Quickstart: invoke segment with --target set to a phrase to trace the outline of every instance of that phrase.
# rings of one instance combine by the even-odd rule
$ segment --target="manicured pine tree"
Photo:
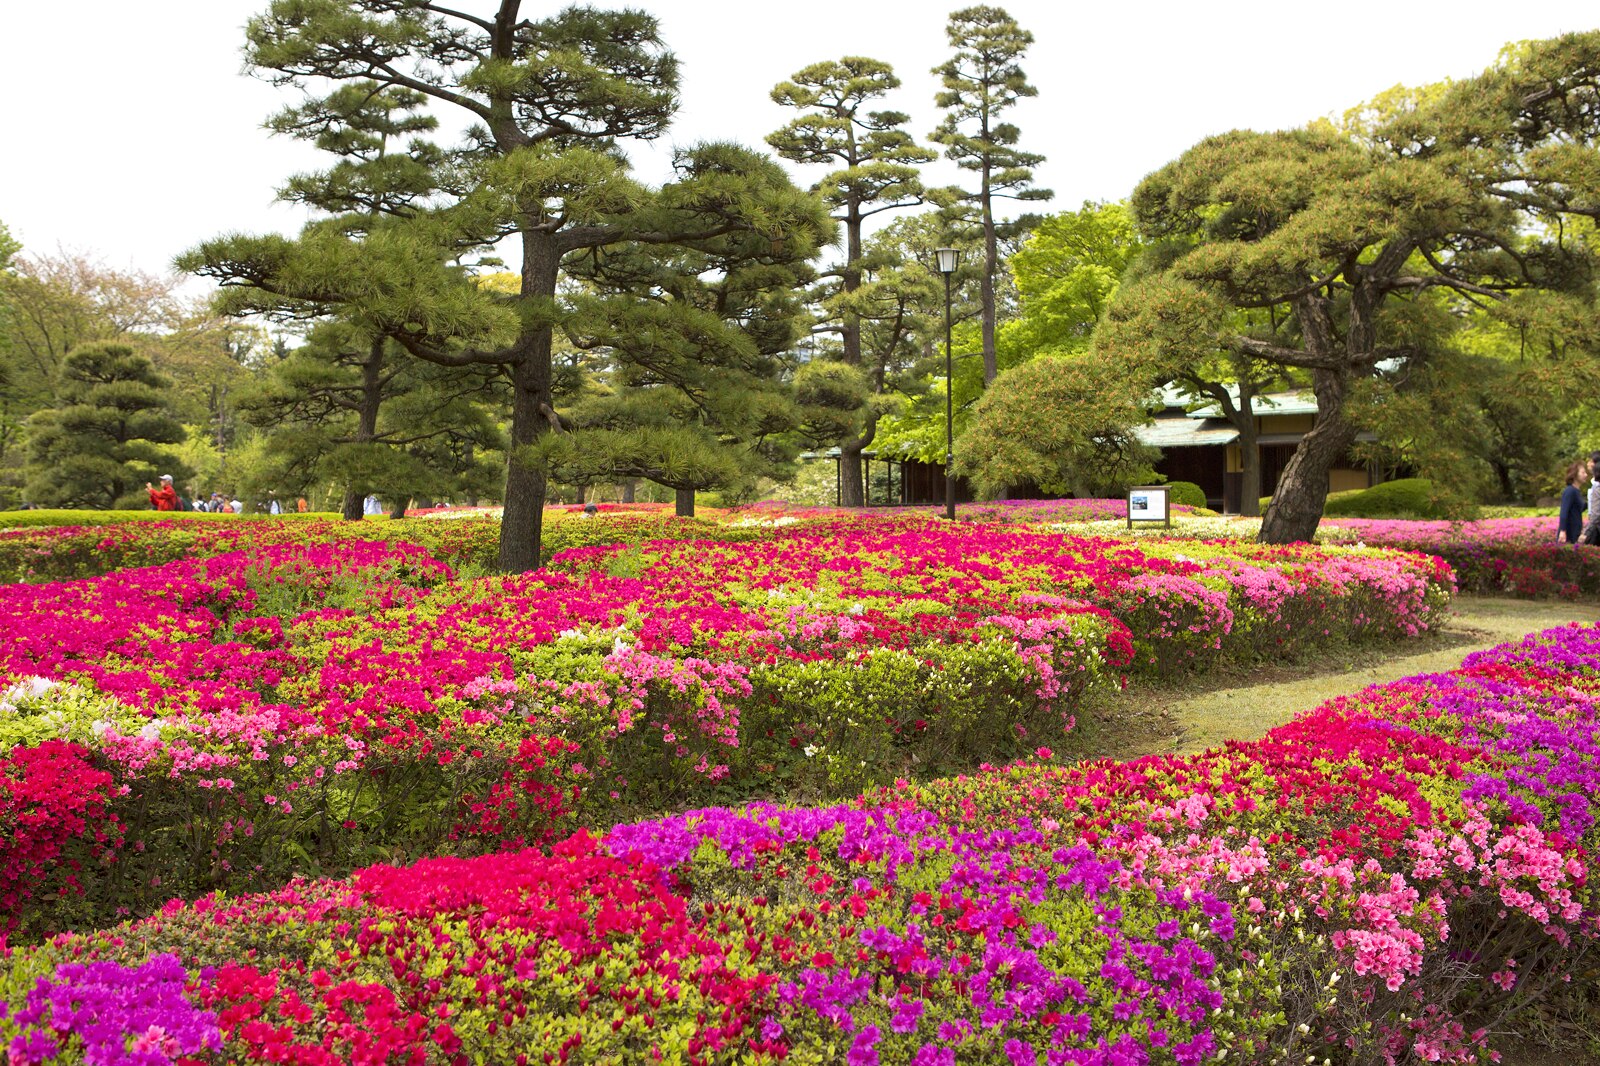
[[[566,412],[563,432],[552,442],[561,479],[583,482],[645,479],[675,489],[677,514],[692,515],[696,490],[745,488],[759,477],[784,472],[795,451],[787,436],[806,419],[792,395],[788,357],[806,320],[802,294],[814,275],[807,263],[834,231],[822,202],[813,200],[810,216],[799,216],[779,240],[745,229],[688,244],[640,245],[573,259],[570,272],[585,283],[587,295],[577,299],[567,329],[575,345],[605,355],[597,388]],[[696,181],[709,181],[720,171],[739,188],[768,187],[786,196],[790,181],[772,160],[736,146],[712,144],[681,156],[679,168]]]
[[[1318,411],[1278,481],[1260,533],[1268,544],[1310,540],[1321,520],[1333,466],[1347,456],[1359,433],[1354,408],[1403,397],[1407,382],[1460,380],[1448,367],[1467,351],[1461,335],[1475,324],[1474,309],[1521,337],[1524,355],[1557,366],[1568,382],[1600,365],[1600,322],[1594,295],[1600,259],[1588,244],[1568,236],[1573,221],[1589,227],[1600,216],[1600,112],[1595,107],[1600,31],[1519,45],[1483,74],[1412,95],[1402,106],[1381,109],[1351,130],[1320,121],[1303,128],[1269,133],[1235,131],[1206,139],[1140,183],[1131,203],[1147,251],[1096,334],[1096,345],[1137,371],[1165,374],[1212,365],[1220,352],[1239,353],[1259,369],[1309,381]]]
[[[983,262],[979,280],[984,384],[992,382],[998,373],[995,337],[997,319],[996,278],[1001,269],[999,251],[1002,236],[1023,226],[1025,219],[1004,223],[995,217],[995,200],[1043,201],[1052,198],[1052,191],[1033,187],[1033,168],[1044,161],[1044,156],[1017,148],[1021,130],[1001,117],[1021,99],[1038,95],[1018,63],[1034,40],[1002,8],[980,5],[955,11],[948,17],[947,37],[956,54],[932,71],[941,78],[943,90],[936,95],[936,104],[947,113],[929,139],[945,146],[946,156],[977,176],[977,187],[938,196],[953,216],[976,226],[982,237]]]
[[[274,238],[228,238],[206,244],[185,258],[185,265],[221,280],[284,298],[341,305],[354,322],[398,340],[411,354],[448,367],[501,367],[509,380],[511,416],[499,564],[517,572],[538,566],[542,512],[547,480],[544,446],[556,427],[552,331],[567,313],[556,298],[567,258],[626,245],[688,243],[746,229],[775,241],[813,212],[813,200],[790,185],[744,184],[728,173],[688,174],[656,191],[632,179],[619,142],[664,134],[677,102],[678,64],[662,43],[656,18],[642,12],[571,7],[545,18],[523,18],[521,0],[502,0],[486,16],[423,0],[276,0],[248,28],[247,61],[256,72],[324,100],[351,83],[415,92],[466,131],[433,167],[427,210],[370,230],[357,250],[339,246],[324,233],[309,232],[297,243]],[[514,238],[519,291],[506,297],[483,291],[459,263]]]
[[[287,484],[300,489],[328,480],[343,486],[343,518],[361,520],[363,498],[374,492],[386,500],[477,495],[482,490],[483,458],[505,446],[491,406],[504,386],[492,367],[451,370],[411,357],[386,338],[373,338],[344,322],[327,319],[313,328],[304,344],[270,367],[265,376],[238,401],[246,421],[267,431],[266,453]]]
[[[877,311],[882,300],[861,294],[865,277],[875,266],[864,249],[864,226],[871,217],[924,203],[925,195],[919,168],[937,154],[918,145],[903,128],[910,118],[902,112],[868,108],[902,84],[887,62],[849,55],[839,60],[811,64],[771,90],[773,101],[803,112],[766,139],[783,157],[802,164],[834,167],[812,187],[828,204],[844,232],[844,258],[835,269],[822,275],[823,285],[817,296],[822,310],[822,330],[839,334],[841,360],[862,374],[880,395],[886,378],[885,356],[894,349],[868,350],[863,341],[862,316]],[[879,416],[869,403],[862,412],[859,426],[840,441],[840,504],[851,508],[865,503],[862,454],[873,443]]]
[[[55,405],[34,415],[28,424],[29,472],[26,494],[30,502],[51,506],[130,509],[150,506],[144,485],[170,473],[180,484],[188,475],[165,446],[179,444],[187,438],[183,426],[168,413],[166,393],[170,384],[154,372],[150,360],[123,344],[98,342],[80,346],[65,358],[57,385]]]

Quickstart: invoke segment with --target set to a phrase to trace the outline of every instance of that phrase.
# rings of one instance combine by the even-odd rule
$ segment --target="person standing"
[[[1582,517],[1585,505],[1585,497],[1581,490],[1588,474],[1585,462],[1578,462],[1568,468],[1560,503],[1558,539],[1565,538],[1568,543],[1578,544],[1583,526]]]
[[[282,514],[282,507],[274,491],[269,491],[267,513],[276,516]]]
[[[1600,545],[1600,475],[1600,450],[1590,452],[1587,468],[1587,473],[1590,480],[1587,499],[1588,518],[1578,543],[1589,545]]]
[[[159,511],[176,511],[180,509],[177,494],[173,486],[173,479],[171,475],[165,474],[160,477],[160,488],[155,488],[150,483],[146,483],[147,493],[154,508]]]

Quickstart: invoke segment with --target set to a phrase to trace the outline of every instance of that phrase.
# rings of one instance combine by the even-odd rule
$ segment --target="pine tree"
[[[1044,161],[1044,156],[1019,150],[1020,130],[1001,116],[1021,99],[1038,95],[1018,63],[1034,40],[1002,8],[978,5],[951,13],[946,33],[956,55],[933,70],[944,86],[935,102],[948,113],[929,139],[945,146],[945,154],[963,169],[977,173],[977,188],[940,197],[954,214],[969,220],[981,231],[984,259],[980,281],[983,381],[992,383],[998,372],[995,337],[997,319],[996,278],[1000,271],[999,242],[1006,231],[1014,231],[1021,223],[1000,223],[995,216],[995,200],[1043,201],[1053,197],[1049,190],[1032,187],[1033,168]]]
[[[802,294],[813,273],[807,263],[833,232],[822,205],[814,201],[812,211],[778,241],[743,229],[689,245],[640,246],[577,259],[570,269],[589,287],[567,327],[576,346],[606,354],[599,388],[568,410],[566,430],[552,445],[563,480],[612,481],[641,478],[675,489],[678,514],[692,514],[695,490],[737,488],[785,470],[794,450],[785,437],[804,420],[790,389],[787,357],[804,322]],[[746,188],[786,189],[789,181],[773,161],[733,145],[706,146],[680,158],[680,168],[705,181],[719,171]]]
[[[314,483],[331,481],[343,487],[342,512],[347,521],[363,518],[362,501],[369,493],[402,503],[409,498],[476,496],[484,491],[485,460],[505,447],[489,405],[504,388],[492,367],[455,372],[412,357],[384,338],[367,336],[346,323],[332,320],[317,324],[304,344],[273,365],[262,380],[238,401],[246,421],[268,431],[264,448],[285,487],[302,492]]]
[[[167,381],[155,373],[149,360],[126,345],[100,342],[80,346],[64,359],[57,386],[55,406],[35,414],[28,425],[30,465],[26,494],[31,502],[52,506],[130,509],[149,505],[144,485],[167,473],[181,483],[187,476],[164,446],[184,442],[185,430],[166,410]]]
[[[901,85],[889,64],[862,56],[809,65],[772,90],[773,101],[803,112],[766,139],[784,158],[803,164],[835,167],[813,187],[826,200],[845,233],[844,258],[835,270],[823,275],[825,287],[819,294],[826,331],[839,333],[842,361],[864,374],[875,395],[881,394],[887,374],[882,350],[870,350],[863,345],[862,320],[879,302],[861,292],[866,274],[877,266],[864,251],[863,233],[866,220],[883,213],[922,204],[925,192],[918,169],[937,155],[917,145],[903,127],[910,117],[898,111],[868,110],[868,106]],[[865,504],[862,453],[874,442],[879,414],[868,405],[854,430],[840,440],[840,503],[851,508]]]
[[[298,243],[269,238],[234,238],[208,243],[186,258],[185,265],[223,281],[287,299],[340,305],[353,322],[397,340],[409,353],[447,367],[501,367],[509,380],[511,419],[499,561],[503,570],[522,571],[538,566],[548,438],[557,428],[552,332],[568,311],[556,299],[566,259],[630,244],[687,244],[746,229],[776,241],[812,212],[811,199],[789,185],[745,184],[729,173],[688,174],[656,191],[631,178],[619,142],[664,134],[677,103],[678,66],[661,42],[657,20],[646,13],[571,7],[541,20],[522,17],[520,0],[500,0],[491,16],[479,16],[428,0],[276,0],[248,26],[247,60],[259,74],[309,91],[332,132],[350,124],[328,101],[351,83],[418,94],[466,133],[427,169],[426,207],[371,226],[356,247],[341,245],[324,232],[308,232]],[[462,263],[515,237],[520,291],[505,297],[478,288]]]
[[[1329,489],[1329,472],[1357,441],[1356,405],[1400,401],[1407,381],[1453,381],[1477,312],[1517,336],[1528,359],[1544,362],[1567,381],[1600,364],[1600,321],[1594,300],[1600,255],[1569,233],[1600,220],[1600,31],[1522,44],[1481,75],[1415,93],[1346,130],[1321,120],[1299,129],[1267,133],[1235,131],[1206,139],[1142,181],[1132,200],[1133,214],[1148,248],[1096,335],[1096,346],[1122,360],[1129,373],[1199,371],[1219,361],[1219,353],[1237,353],[1258,369],[1309,382],[1317,403],[1316,417],[1281,475],[1261,530],[1263,542],[1309,541],[1317,529]]]

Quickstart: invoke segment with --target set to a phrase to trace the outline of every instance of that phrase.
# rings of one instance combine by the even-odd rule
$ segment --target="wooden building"
[[[1140,440],[1163,453],[1155,469],[1169,480],[1194,482],[1205,492],[1209,506],[1224,513],[1238,513],[1242,507],[1243,457],[1238,432],[1215,405],[1186,410],[1187,397],[1173,389],[1162,391],[1163,407],[1151,423],[1136,431]],[[1262,496],[1270,496],[1302,437],[1312,428],[1317,405],[1309,393],[1283,392],[1256,397],[1253,406],[1262,475]],[[1379,473],[1349,457],[1329,472],[1329,492],[1367,488],[1381,480]],[[1358,440],[1374,440],[1371,434],[1362,434]]]

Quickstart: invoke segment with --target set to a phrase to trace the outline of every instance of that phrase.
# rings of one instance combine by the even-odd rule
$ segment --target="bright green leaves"
[[[1032,485],[1051,495],[1108,496],[1127,485],[1148,479],[1153,452],[1135,439],[1132,428],[1147,420],[1146,391],[1140,381],[1110,361],[1046,355],[1002,373],[979,400],[957,450],[956,471],[970,477],[981,495],[995,495],[1010,486]]]

